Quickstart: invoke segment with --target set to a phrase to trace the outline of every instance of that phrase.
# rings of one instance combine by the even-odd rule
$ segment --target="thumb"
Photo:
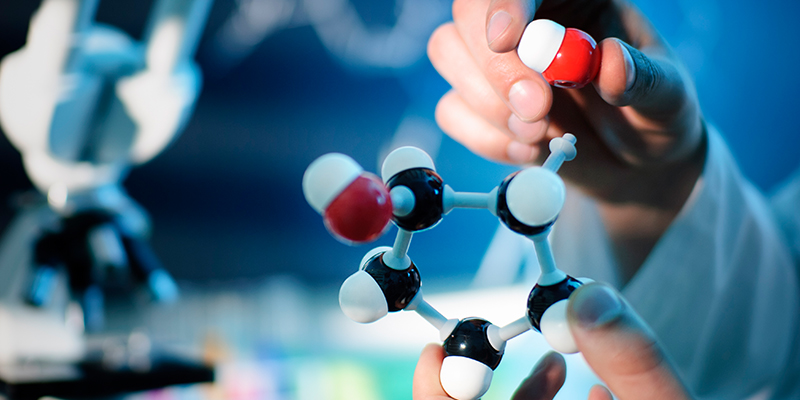
[[[486,18],[486,32],[487,42],[491,50],[498,53],[503,53],[515,49],[527,24],[532,18],[537,6],[542,0],[531,1],[521,0],[492,0],[489,5]]]
[[[441,344],[430,343],[424,348],[421,354],[414,372],[412,396],[414,400],[446,400],[451,399],[443,389],[440,383],[440,372],[443,361],[446,355]]]
[[[600,42],[601,65],[599,72],[593,83],[597,92],[604,102],[616,107],[626,123],[621,124],[612,118],[609,122],[606,141],[614,151],[630,161],[638,163],[674,161],[683,161],[694,156],[699,158],[703,132],[702,120],[693,83],[682,65],[665,45],[659,42],[637,49],[618,39],[610,38]],[[595,117],[604,118],[609,111],[606,107],[591,107]]]
[[[613,288],[604,284],[592,283],[578,288],[570,297],[568,308],[568,317],[571,331],[581,352],[589,365],[619,399],[690,399],[689,393],[683,385],[658,344],[654,335],[641,319]]]
[[[630,106],[640,113],[650,116],[667,115],[671,116],[679,114],[681,109],[693,98],[693,87],[690,80],[677,60],[670,56],[670,52],[659,44],[641,49],[637,49],[619,39],[609,38],[602,41],[599,45],[601,57],[601,67],[594,84],[601,97],[610,104],[616,106]]]

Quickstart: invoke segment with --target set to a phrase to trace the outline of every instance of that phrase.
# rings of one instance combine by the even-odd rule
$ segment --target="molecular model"
[[[518,56],[523,63],[530,68],[542,74],[549,84],[558,87],[572,89],[578,89],[592,81],[599,71],[600,63],[600,53],[593,38],[583,31],[572,28],[566,28],[553,21],[544,19],[531,21],[524,31],[517,49]]]
[[[573,354],[577,349],[566,322],[566,301],[572,292],[584,282],[567,275],[556,267],[548,237],[552,226],[565,203],[565,185],[556,172],[564,162],[576,157],[575,136],[567,134],[550,141],[549,148],[551,153],[542,166],[530,167],[512,174],[489,193],[456,192],[436,173],[432,159],[423,151],[414,147],[401,147],[389,154],[382,165],[382,180],[365,171],[350,157],[336,153],[323,155],[308,166],[303,179],[303,190],[309,204],[323,216],[325,225],[334,236],[347,243],[361,243],[373,241],[385,231],[390,221],[397,225],[398,231],[393,247],[378,247],[368,252],[361,261],[359,270],[342,283],[339,295],[340,308],[352,320],[363,323],[373,322],[392,312],[403,310],[415,311],[437,329],[446,354],[440,376],[441,385],[449,395],[460,400],[477,399],[488,390],[494,370],[501,360],[506,342],[532,328],[540,332],[555,350]],[[420,271],[407,254],[413,233],[433,228],[453,208],[486,208],[512,230],[532,239],[541,270],[541,275],[529,295],[526,315],[505,326],[499,327],[481,318],[447,319],[422,298]]]

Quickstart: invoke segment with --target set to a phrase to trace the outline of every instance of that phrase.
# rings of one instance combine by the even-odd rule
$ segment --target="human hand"
[[[454,0],[453,21],[438,28],[429,41],[428,54],[434,66],[453,87],[439,102],[436,111],[437,122],[446,133],[477,154],[496,161],[523,164],[544,160],[548,140],[568,132],[578,137],[579,156],[561,169],[562,176],[599,201],[600,210],[617,251],[625,278],[632,275],[687,199],[701,171],[704,160],[704,126],[693,84],[677,58],[644,16],[625,0]],[[537,18],[549,18],[565,26],[583,29],[600,41],[601,68],[592,85],[578,90],[552,89],[541,75],[523,65],[514,49],[535,10]]]
[[[614,289],[604,284],[592,283],[581,287],[571,294],[568,309],[568,320],[577,345],[590,367],[603,380],[610,390],[598,385],[592,388],[588,396],[589,400],[612,400],[611,391],[619,399],[689,399],[690,396],[657,343],[651,331]],[[561,354],[551,352],[541,359],[528,378],[523,381],[513,396],[513,400],[537,400],[552,399],[564,383],[566,374],[566,365]],[[450,399],[439,384],[439,373],[445,354],[440,345],[430,344],[422,352],[415,371],[413,393],[414,400],[439,400]]]

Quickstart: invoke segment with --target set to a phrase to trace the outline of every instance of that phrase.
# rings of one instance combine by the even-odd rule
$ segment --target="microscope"
[[[136,41],[120,30],[93,21],[99,0],[44,0],[31,19],[25,46],[0,61],[0,126],[10,142],[20,152],[26,173],[38,193],[22,205],[0,241],[0,384],[8,398],[104,396],[171,385],[212,380],[211,368],[190,361],[152,355],[148,338],[133,334],[115,363],[109,364],[108,352],[91,348],[86,336],[104,329],[104,302],[108,294],[144,289],[157,303],[175,301],[179,289],[148,243],[150,224],[146,212],[126,192],[121,184],[130,169],[155,157],[180,133],[191,114],[201,86],[201,73],[193,58],[212,0],[155,0],[141,41]]]

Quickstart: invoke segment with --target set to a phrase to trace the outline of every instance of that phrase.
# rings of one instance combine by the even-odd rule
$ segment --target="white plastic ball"
[[[388,182],[394,175],[405,170],[416,168],[426,168],[435,171],[434,163],[429,155],[421,149],[410,146],[406,146],[395,149],[385,159],[382,165],[381,176],[384,182]]]
[[[560,177],[550,170],[539,167],[531,167],[517,174],[509,184],[506,194],[506,202],[509,210],[516,219],[529,226],[542,226],[551,223],[558,215],[563,207],[565,200],[565,186]]]
[[[566,29],[565,27],[550,20],[544,19],[537,19],[528,24],[521,37],[517,50],[518,56],[523,63],[530,68],[540,73],[544,72],[549,66],[556,56],[565,36]]]
[[[448,356],[444,358],[440,374],[440,380],[442,387],[449,396],[459,400],[472,400],[477,399],[484,395],[490,386],[493,375],[493,370],[486,365],[473,359],[461,356]]]
[[[308,166],[304,174],[302,185],[304,194],[307,201],[318,213],[322,214],[329,204],[362,173],[363,169],[353,159],[346,155],[338,153],[329,153],[318,158]]]
[[[339,294],[339,299],[340,307],[346,316],[357,322],[364,323],[370,323],[376,321],[384,316],[388,313],[388,306],[384,295],[380,287],[371,275],[361,269],[345,280],[340,289]]]
[[[540,323],[540,328],[543,335],[548,344],[555,350],[561,353],[570,354],[579,352],[573,336],[569,328],[567,317],[567,308],[568,300],[565,299],[557,302],[547,308],[542,316]]]
[[[359,269],[362,270],[366,267],[367,263],[373,258],[378,255],[392,250],[392,247],[386,246],[378,246],[368,251],[362,258],[359,264]]]

